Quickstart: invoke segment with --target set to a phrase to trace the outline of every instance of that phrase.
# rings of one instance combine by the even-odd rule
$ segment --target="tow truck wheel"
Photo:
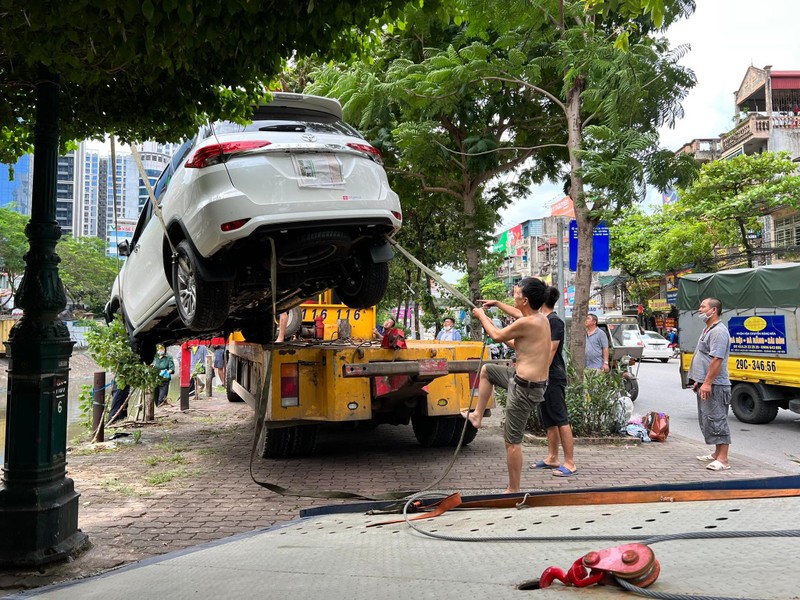
[[[285,458],[291,455],[293,427],[270,429],[263,427],[257,446],[258,455],[264,458]]]
[[[226,365],[226,394],[229,402],[243,402],[243,400],[233,389],[232,383],[236,380],[236,374],[238,366],[238,360],[235,356],[228,354],[228,359]]]
[[[732,391],[731,400],[731,407],[737,419],[744,423],[755,424],[765,424],[771,422],[776,418],[778,410],[777,403],[764,401],[757,387],[751,384],[743,383],[736,383]]]
[[[294,431],[292,437],[290,456],[307,456],[313,454],[316,446],[317,434],[317,425],[301,425],[292,428]]]
[[[454,447],[458,446],[461,436],[464,424],[464,419],[461,417],[451,417],[455,423],[455,429],[452,437],[449,443],[450,446]],[[463,446],[470,444],[476,437],[478,430],[467,420],[467,429],[464,435]]]
[[[455,420],[449,417],[432,417],[425,415],[414,415],[412,418],[412,425],[415,436],[420,444],[424,447],[438,447],[448,445],[455,434],[457,426]]]

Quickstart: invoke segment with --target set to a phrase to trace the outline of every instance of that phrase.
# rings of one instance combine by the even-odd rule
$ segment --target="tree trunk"
[[[582,146],[581,95],[584,88],[583,78],[577,78],[567,95],[566,116],[568,131],[568,149],[570,160],[570,195],[574,203],[577,226],[577,238],[578,248],[575,281],[575,291],[570,334],[570,351],[578,378],[582,379],[585,363],[585,323],[588,313],[588,304],[591,285],[593,249],[592,241],[594,222],[590,217],[584,194],[583,181],[579,174],[582,164],[579,152]],[[559,282],[563,289],[565,282]]]
[[[469,292],[469,299],[474,303],[481,296],[480,287],[481,274],[480,263],[480,254],[475,242],[476,237],[474,227],[476,210],[474,190],[464,194],[463,200],[464,212],[466,217],[465,222],[467,269]],[[482,333],[479,321],[471,316],[471,307],[465,307],[470,318],[470,337],[474,340],[482,340]]]

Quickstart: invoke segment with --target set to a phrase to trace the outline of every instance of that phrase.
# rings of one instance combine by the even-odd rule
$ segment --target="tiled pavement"
[[[68,472],[80,494],[80,524],[93,546],[71,562],[46,569],[43,573],[0,573],[0,595],[24,588],[91,575],[124,564],[296,518],[301,508],[334,504],[347,501],[279,496],[252,483],[249,467],[254,418],[245,404],[229,404],[220,393],[213,398],[193,401],[192,410],[184,414],[173,407],[158,410],[159,424],[145,427],[140,444],[89,454],[77,447],[68,457]],[[452,449],[424,449],[417,444],[410,427],[381,426],[371,431],[332,429],[320,433],[316,456],[281,460],[253,459],[253,476],[289,488],[357,491],[364,494],[378,494],[393,490],[419,490],[436,482],[452,457]],[[577,475],[569,478],[554,478],[547,469],[528,469],[526,464],[543,457],[541,446],[526,445],[523,488],[540,490],[581,489],[625,485],[755,478],[789,473],[731,453],[732,470],[718,473],[706,470],[694,457],[707,447],[673,434],[666,443],[577,444],[576,450]],[[506,485],[505,454],[498,416],[492,416],[471,445],[463,450],[446,478],[434,489],[461,491],[463,495],[500,492]],[[171,471],[172,481],[156,484],[155,477],[166,479]]]

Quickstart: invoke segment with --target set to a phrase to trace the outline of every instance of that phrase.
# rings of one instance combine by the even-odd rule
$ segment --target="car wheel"
[[[669,359],[670,358],[662,358],[659,360],[663,363],[667,363]]]
[[[454,432],[449,444],[451,446],[456,447],[461,439],[461,436],[465,420],[463,417],[450,417],[456,424]],[[476,437],[478,431],[467,419],[467,429],[464,435],[463,446],[470,444]]]
[[[277,264],[285,271],[302,271],[312,267],[322,265],[344,256],[349,251],[352,241],[350,235],[341,231],[326,231],[303,233],[289,244],[282,244],[278,252]]]
[[[731,407],[737,419],[744,423],[755,424],[765,424],[771,422],[776,418],[778,410],[778,406],[776,402],[765,402],[756,386],[745,383],[737,383],[732,390],[731,399]]]
[[[257,453],[263,458],[286,458],[291,456],[292,448],[293,427],[280,428],[274,429],[267,429],[266,423],[262,429],[257,446]]]
[[[438,447],[449,445],[455,434],[457,427],[455,420],[449,417],[433,417],[425,415],[414,415],[412,418],[412,427],[416,438],[422,447]]]
[[[173,286],[178,314],[186,327],[193,331],[208,331],[222,326],[228,316],[231,290],[231,281],[216,281],[212,282],[204,280],[198,268],[198,263],[193,250],[187,240],[182,240],[177,247],[177,255],[173,263]]]
[[[346,281],[335,288],[341,301],[349,307],[359,309],[369,308],[378,304],[383,298],[388,288],[389,276],[389,263],[375,263],[368,259],[354,258],[345,263],[344,268],[347,274]]]

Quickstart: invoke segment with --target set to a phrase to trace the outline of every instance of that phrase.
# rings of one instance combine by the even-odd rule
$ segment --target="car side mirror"
[[[126,257],[130,255],[130,245],[128,240],[124,240],[119,242],[117,246],[119,256],[124,256]]]

